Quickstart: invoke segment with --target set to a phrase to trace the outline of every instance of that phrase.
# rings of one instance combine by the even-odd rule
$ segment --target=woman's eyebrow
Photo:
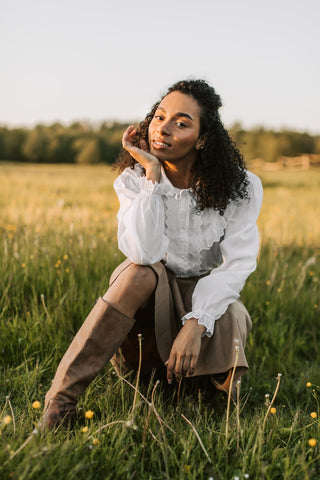
[[[175,117],[185,117],[191,120],[192,122],[193,120],[193,119],[188,113],[182,112],[177,112],[175,115]],[[165,112],[167,111],[162,107],[158,107],[157,111],[158,110],[163,110]]]

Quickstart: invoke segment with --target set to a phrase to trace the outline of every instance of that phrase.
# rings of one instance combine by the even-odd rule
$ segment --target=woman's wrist
[[[161,166],[159,161],[158,163],[154,162],[154,163],[149,165],[145,167],[145,171],[147,180],[151,180],[153,183],[158,182],[156,183],[160,183],[161,173]]]
[[[198,323],[198,319],[196,318],[191,318],[186,321],[184,326],[188,325],[189,323],[189,327],[195,328],[195,331],[198,331],[201,336],[206,332],[206,328],[205,326]]]

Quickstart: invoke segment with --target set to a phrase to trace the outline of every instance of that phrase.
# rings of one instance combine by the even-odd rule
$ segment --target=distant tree
[[[97,139],[77,139],[74,144],[75,147],[78,152],[76,156],[76,162],[83,164],[92,164],[99,163],[101,159],[100,156],[100,152],[99,143]]]
[[[9,129],[5,127],[1,129],[0,136],[0,157],[1,159],[17,161],[25,161],[26,159],[24,154],[22,150],[22,146],[28,134],[27,130],[20,128]]]
[[[28,135],[26,140],[23,145],[22,150],[24,154],[28,161],[33,162],[44,163],[48,161],[47,152],[48,146],[50,142],[50,135],[47,129],[43,125],[38,125]]]
[[[75,163],[75,153],[73,145],[74,138],[66,133],[60,133],[52,137],[48,145],[47,150],[47,158],[49,162],[56,163]]]

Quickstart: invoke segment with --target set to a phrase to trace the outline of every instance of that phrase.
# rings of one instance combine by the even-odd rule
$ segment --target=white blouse
[[[181,189],[174,187],[166,176],[162,166],[160,183],[154,183],[143,175],[143,168],[137,163],[134,169],[126,168],[114,182],[114,187],[120,202],[120,208],[118,214],[118,242],[120,250],[136,264],[149,265],[163,260],[168,268],[180,277],[200,276],[209,273],[197,282],[192,298],[192,310],[182,318],[183,325],[188,318],[198,318],[198,323],[206,327],[206,335],[210,337],[213,333],[215,321],[223,315],[230,304],[238,298],[247,278],[256,269],[256,259],[259,248],[259,235],[256,222],[261,206],[263,194],[260,178],[248,171],[249,187],[248,191],[250,200],[241,200],[228,205],[222,216],[212,208],[206,208],[199,213],[196,209],[196,201],[190,189]]]

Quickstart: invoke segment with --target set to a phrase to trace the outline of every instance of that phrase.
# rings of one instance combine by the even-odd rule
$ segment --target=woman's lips
[[[153,140],[152,143],[153,148],[157,150],[166,149],[170,147],[170,145],[165,142],[158,140]]]

